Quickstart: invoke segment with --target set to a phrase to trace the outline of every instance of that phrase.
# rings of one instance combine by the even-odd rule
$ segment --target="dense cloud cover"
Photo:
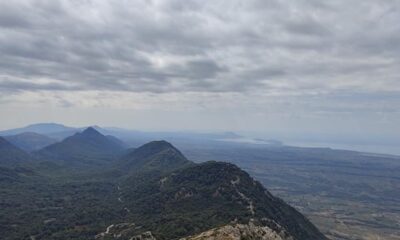
[[[374,123],[383,117],[390,124],[399,119],[400,89],[400,2],[396,0],[390,1],[357,0],[351,1],[340,0],[330,1],[309,0],[297,1],[262,0],[231,1],[157,0],[130,1],[126,0],[69,0],[15,0],[0,2],[0,109],[10,109],[19,103],[23,105],[54,104],[58,107],[101,107],[135,109],[197,109],[201,111],[226,109],[243,111],[257,118],[261,115],[273,116],[281,120],[281,113],[295,122],[293,115],[312,117],[339,115],[341,119],[359,117],[374,125],[377,131],[382,129]]]

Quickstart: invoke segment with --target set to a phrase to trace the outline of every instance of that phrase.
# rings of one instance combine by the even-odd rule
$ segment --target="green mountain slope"
[[[46,160],[51,160],[61,162],[65,164],[103,164],[108,162],[124,150],[124,146],[115,140],[103,135],[91,127],[90,127],[82,132],[69,137],[58,143],[53,144],[42,149],[36,152],[36,155],[40,158]]]
[[[251,221],[261,226],[267,226],[285,236],[291,236],[296,240],[326,239],[313,224],[308,221],[304,216],[281,200],[273,196],[258,182],[254,180],[244,171],[232,164],[217,162],[209,162],[191,166],[160,177],[147,175],[145,182],[134,178],[122,185],[122,198],[133,219],[138,219],[134,222],[140,222],[144,229],[151,231],[157,239],[177,239],[213,228],[235,222],[247,224]]]
[[[87,165],[88,170],[76,176],[74,168],[65,168],[70,174],[35,177],[33,172],[21,169],[0,168],[0,188],[0,230],[4,239],[10,240],[35,238],[60,240],[67,239],[96,239],[100,240],[115,239],[121,240],[142,239],[172,240],[195,235],[211,229],[230,225],[239,227],[246,233],[249,226],[262,232],[269,232],[284,239],[301,240],[322,240],[326,239],[305,217],[281,200],[271,195],[261,184],[254,180],[244,171],[232,164],[217,162],[208,162],[201,164],[196,164],[190,161],[177,149],[166,141],[153,141],[132,151],[117,161],[111,161],[111,157],[120,147],[110,145],[109,139],[92,128],[73,136],[60,143],[45,148],[48,152],[58,154],[60,161],[74,161],[81,163],[88,159],[92,161],[110,161],[108,166],[92,170],[94,165]],[[40,163],[35,170],[40,174]],[[118,169],[111,174],[110,169]]]

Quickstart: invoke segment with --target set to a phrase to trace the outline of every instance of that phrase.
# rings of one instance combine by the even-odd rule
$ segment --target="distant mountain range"
[[[76,128],[64,126],[65,125],[54,123],[37,123],[39,124],[34,124],[30,125],[20,128],[12,129],[8,130],[0,131],[0,135],[5,136],[10,135],[14,135],[27,132],[32,132],[45,135],[60,132],[72,131],[77,130]]]
[[[117,138],[103,135],[92,126],[83,131],[29,154],[18,148],[3,138],[0,138],[0,217],[0,231],[4,239],[127,239],[151,239],[166,240],[186,238],[191,239],[212,239],[203,237],[213,231],[221,232],[233,228],[240,238],[229,238],[222,236],[214,239],[239,239],[326,240],[319,230],[301,214],[280,199],[275,197],[245,172],[233,164],[213,161],[197,164],[187,159],[176,147],[165,141],[153,141],[134,149],[126,149],[123,143]]]
[[[165,139],[179,141],[187,141],[185,140],[198,141],[207,140],[232,139],[241,138],[241,136],[231,132],[208,133],[190,132],[151,132],[132,130],[120,128],[92,126],[96,130],[105,135],[111,135],[122,139],[130,145],[136,145],[138,146],[150,141],[158,139]],[[53,123],[39,123],[20,128],[0,131],[0,136],[6,136],[15,135],[23,133],[35,133],[43,135],[59,141],[74,134],[82,131],[88,127],[69,127],[61,124]]]
[[[25,151],[29,152],[41,149],[42,148],[57,142],[57,140],[49,137],[45,135],[33,132],[22,132],[24,133],[19,133],[15,135],[4,136],[5,139],[11,143]]]

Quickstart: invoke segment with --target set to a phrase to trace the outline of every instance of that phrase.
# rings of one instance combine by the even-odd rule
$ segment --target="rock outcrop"
[[[289,236],[285,231],[278,232],[266,226],[257,226],[250,222],[249,224],[232,224],[217,228],[212,229],[204,232],[195,236],[180,239],[183,240],[240,240],[244,239],[249,240],[293,240],[293,237]]]

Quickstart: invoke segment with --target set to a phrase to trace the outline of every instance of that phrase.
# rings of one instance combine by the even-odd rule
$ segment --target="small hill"
[[[15,166],[21,163],[31,160],[31,156],[27,153],[12,144],[2,137],[0,137],[0,166]]]
[[[163,141],[155,141],[145,144],[129,153],[121,158],[119,162],[119,167],[127,171],[133,172],[157,170],[162,172],[166,172],[178,169],[188,165],[192,164],[181,152],[168,142],[161,140]]]
[[[33,132],[26,132],[18,134],[4,137],[6,140],[18,147],[28,152],[34,151],[42,148],[55,143],[58,141],[47,136]]]
[[[48,146],[36,152],[42,159],[49,160],[57,160],[62,161],[65,163],[72,163],[99,164],[103,162],[108,161],[115,157],[123,151],[124,147],[117,141],[101,134],[93,128],[89,127],[83,131],[67,138],[60,142]]]

